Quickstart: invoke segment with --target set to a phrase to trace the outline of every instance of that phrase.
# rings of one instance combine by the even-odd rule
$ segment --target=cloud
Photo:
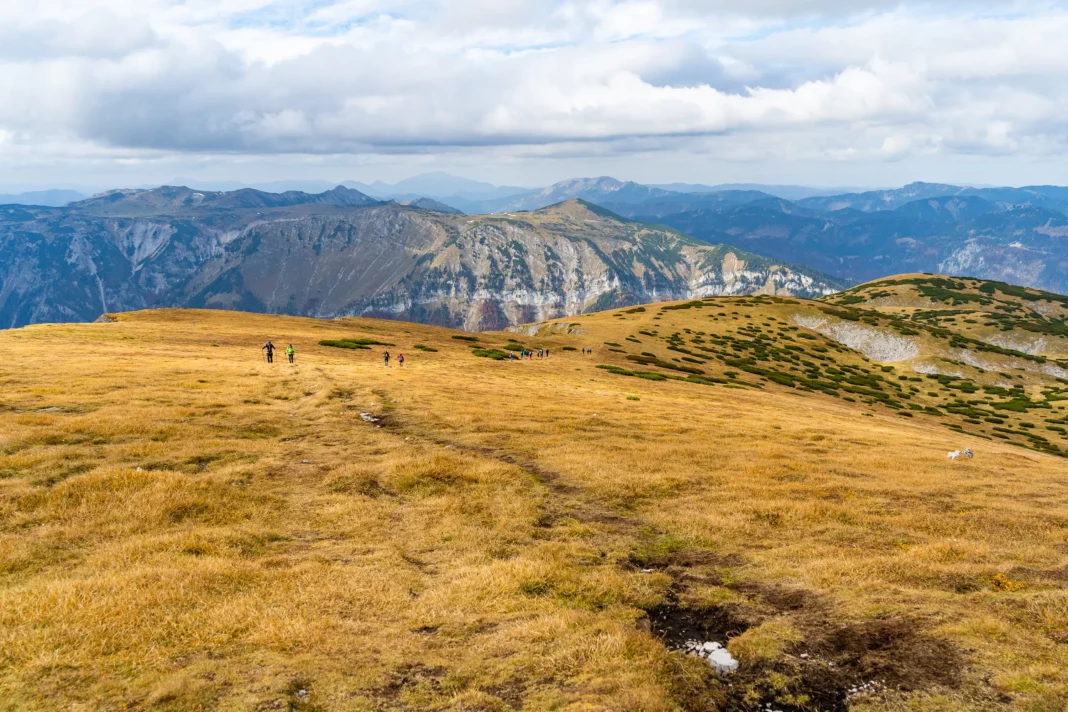
[[[0,163],[22,161],[38,147],[68,146],[73,157],[190,156],[350,155],[471,151],[520,156],[633,155],[698,148],[742,161],[883,161],[935,155],[1047,156],[1068,146],[1068,80],[1061,75],[1068,64],[1068,11],[1056,3],[929,3],[755,0],[747,4],[715,0],[559,0],[554,2],[469,0],[9,0],[0,9]]]

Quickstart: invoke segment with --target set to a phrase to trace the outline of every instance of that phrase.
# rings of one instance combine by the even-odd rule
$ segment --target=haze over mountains
[[[112,191],[58,208],[45,204],[65,197],[62,191],[30,195],[42,204],[0,206],[0,325],[7,327],[42,321],[91,320],[104,311],[160,306],[208,305],[307,315],[373,314],[479,329],[640,302],[751,289],[816,296],[836,287],[906,272],[932,272],[984,278],[1068,293],[1068,187],[991,188],[915,183],[898,189],[819,195],[798,187],[671,185],[702,190],[685,192],[604,177],[567,180],[541,189],[503,187],[442,174],[428,174],[390,185],[349,183],[322,190],[211,190],[182,187]],[[316,182],[276,184],[274,188],[321,187]]]

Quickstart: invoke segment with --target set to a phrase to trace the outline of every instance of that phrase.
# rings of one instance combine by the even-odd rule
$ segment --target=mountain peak
[[[576,218],[587,219],[609,219],[622,223],[633,222],[628,219],[598,205],[581,198],[570,198],[558,203],[535,210],[534,213],[548,215],[553,214],[564,215]]]

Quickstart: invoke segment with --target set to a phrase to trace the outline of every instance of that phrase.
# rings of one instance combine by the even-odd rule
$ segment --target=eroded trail
[[[744,556],[682,546],[679,532],[664,531],[633,509],[614,505],[566,474],[539,463],[537,454],[471,443],[471,432],[445,432],[396,401],[385,389],[375,388],[365,405],[345,396],[344,407],[365,416],[357,426],[379,429],[414,446],[424,445],[491,460],[519,469],[537,483],[539,506],[535,539],[566,541],[576,525],[583,527],[585,539],[598,549],[602,564],[613,567],[621,574],[648,575],[659,592],[658,603],[644,606],[634,626],[681,656],[696,642],[713,642],[740,650],[757,649],[740,670],[714,676],[692,665],[670,667],[675,700],[685,710],[723,709],[728,710],[776,709],[785,712],[812,710],[845,711],[856,701],[933,689],[951,689],[959,687],[966,657],[950,643],[927,632],[933,623],[919,618],[888,617],[865,623],[844,623],[830,600],[797,587],[760,583],[751,579],[754,569]],[[722,603],[698,602],[697,590],[708,586],[733,593],[731,601]],[[523,693],[512,688],[512,704],[523,702]],[[774,660],[761,647],[778,652]]]

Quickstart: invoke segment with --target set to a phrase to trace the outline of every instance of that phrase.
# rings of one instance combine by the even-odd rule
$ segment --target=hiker
[[[266,352],[267,363],[273,363],[273,355],[275,348],[271,340],[268,340],[262,348],[262,350]]]
[[[383,355],[384,363],[384,367],[389,367],[390,357],[390,353],[386,350]]]
[[[398,354],[397,359],[398,365],[399,367],[403,367],[404,363],[404,358],[403,354]]]
[[[294,362],[295,354],[295,350],[294,346],[290,343],[287,348],[285,352],[288,358],[288,363],[293,364]]]
[[[549,356],[549,350],[547,347],[545,350],[545,358],[548,358]]]

